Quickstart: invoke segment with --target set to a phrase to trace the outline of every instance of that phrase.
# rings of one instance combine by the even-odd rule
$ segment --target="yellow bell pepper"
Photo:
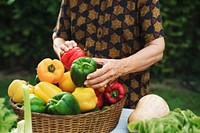
[[[40,83],[36,84],[34,91],[35,95],[36,95],[42,99],[47,103],[48,103],[49,98],[50,99],[57,94],[61,93],[62,91],[60,88],[55,85],[48,82],[38,82]]]
[[[81,112],[86,112],[91,110],[95,108],[98,101],[98,97],[97,99],[95,92],[93,88],[79,87],[77,87],[73,93],[71,94],[75,96],[78,101],[80,108]]]
[[[75,89],[76,87],[72,80],[70,75],[70,71],[66,72],[65,72],[63,77],[62,78],[58,83],[59,88],[63,91],[69,92],[72,93]]]
[[[16,79],[14,80],[10,83],[10,84],[8,88],[8,94],[11,99],[15,102],[19,103],[22,102],[23,98],[23,86],[27,85],[29,89],[29,93],[33,93],[34,89],[34,86],[33,86],[24,80]]]

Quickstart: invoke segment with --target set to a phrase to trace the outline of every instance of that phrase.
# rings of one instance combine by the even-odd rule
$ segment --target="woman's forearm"
[[[159,38],[151,42],[143,49],[139,51],[135,54],[129,57],[125,58],[120,61],[122,61],[123,69],[124,70],[122,74],[122,76],[127,74],[129,73],[133,73],[137,72],[142,71],[148,68],[152,65],[161,60],[163,56],[163,53],[165,46],[164,38],[162,37],[163,38]]]

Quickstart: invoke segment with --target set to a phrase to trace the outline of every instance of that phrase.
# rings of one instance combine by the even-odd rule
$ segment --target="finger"
[[[60,49],[64,52],[69,50],[69,48],[64,44],[63,43],[60,47]]]
[[[102,65],[106,64],[108,61],[108,59],[95,58],[92,58],[97,64]]]
[[[71,44],[72,45],[70,41],[65,41],[65,45],[64,43],[65,47],[68,47],[66,48],[70,49],[72,48]]]
[[[74,47],[78,46],[77,45],[77,43],[73,40],[71,40],[73,48]]]
[[[77,43],[73,40],[69,41],[65,41],[65,45],[70,49],[72,49],[72,48],[77,46]]]
[[[95,77],[97,78],[90,79],[85,81],[85,85],[92,85],[100,83],[110,78],[110,76],[109,75],[105,73],[106,74],[104,74],[101,76]]]
[[[88,74],[87,78],[86,79],[88,80],[96,78],[103,75],[109,71],[109,70],[102,68],[100,69],[99,69],[92,73]]]
[[[60,52],[60,56],[62,56],[65,52],[62,50]]]
[[[111,82],[111,80],[109,79],[107,79],[102,82],[96,84],[90,85],[88,85],[92,88],[97,89],[103,87]]]

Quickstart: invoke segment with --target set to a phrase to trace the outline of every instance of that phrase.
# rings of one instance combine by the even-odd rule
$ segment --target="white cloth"
[[[133,112],[133,109],[129,109],[123,108],[120,118],[118,124],[115,129],[110,132],[111,133],[129,133],[127,126],[129,124],[127,123],[129,115]]]

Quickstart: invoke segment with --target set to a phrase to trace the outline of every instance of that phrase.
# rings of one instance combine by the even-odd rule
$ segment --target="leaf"
[[[15,122],[16,122],[18,117],[10,110],[6,108],[4,104],[5,100],[4,98],[0,98],[0,111],[1,109],[0,114],[0,126],[1,124],[0,129],[0,133],[6,133],[11,131],[12,127],[13,127]]]

